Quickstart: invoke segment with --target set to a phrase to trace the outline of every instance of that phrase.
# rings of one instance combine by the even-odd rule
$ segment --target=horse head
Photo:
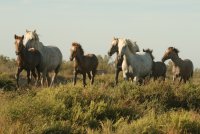
[[[124,43],[120,43],[118,46],[118,61],[122,61],[123,59],[123,57],[127,52],[128,45]]]
[[[15,51],[16,55],[20,55],[22,52],[24,47],[23,43],[24,35],[22,36],[17,36],[16,34],[14,35],[15,41]]]
[[[28,48],[32,47],[33,40],[34,41],[39,41],[39,38],[37,32],[36,34],[36,30],[32,31],[26,30],[26,32],[24,38],[24,45]]]
[[[70,61],[71,61],[76,57],[83,56],[84,54],[84,52],[80,44],[75,42],[73,42],[70,50],[71,54],[70,55]]]
[[[148,48],[149,49],[143,49],[143,52],[145,52],[149,54],[151,57],[153,61],[154,59],[154,57],[152,53],[153,53],[153,50],[152,50]]]
[[[169,59],[173,58],[174,55],[178,56],[179,50],[178,49],[173,47],[169,47],[165,52],[163,57],[162,58],[162,62],[164,62]]]
[[[108,52],[108,55],[111,56],[115,53],[117,52],[118,54],[118,38],[116,38],[114,37],[111,43],[111,47]]]

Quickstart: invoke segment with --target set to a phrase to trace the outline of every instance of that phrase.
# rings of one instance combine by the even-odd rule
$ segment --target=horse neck
[[[76,63],[77,62],[79,66],[82,66],[84,63],[84,55],[78,54],[77,55],[75,58]]]
[[[125,53],[124,57],[125,55],[124,60],[125,60],[128,65],[129,63],[129,62],[132,56],[134,56],[134,54],[128,49],[127,48]]]
[[[175,66],[177,66],[181,67],[183,63],[183,61],[178,55],[174,54],[173,55],[171,59],[174,63]]]
[[[26,62],[27,57],[27,53],[28,51],[23,45],[21,53],[18,55],[19,60],[21,61],[19,62]]]
[[[37,50],[41,51],[43,47],[42,41],[41,43],[39,40],[33,40],[35,41],[31,42],[31,45],[27,48],[31,48],[32,47],[36,49]]]

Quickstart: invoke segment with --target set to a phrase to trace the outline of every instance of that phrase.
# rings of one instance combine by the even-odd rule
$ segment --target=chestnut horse
[[[21,72],[25,69],[27,72],[27,79],[28,85],[30,82],[30,70],[35,79],[37,79],[36,83],[36,85],[40,78],[40,71],[41,57],[42,59],[40,52],[37,50],[31,49],[33,50],[28,50],[23,44],[23,42],[24,36],[18,36],[16,35],[14,36],[15,40],[15,52],[17,56],[17,62],[18,68],[16,76],[17,86],[18,88],[19,86],[19,76]],[[35,68],[37,69],[38,79],[37,76],[35,73]]]
[[[193,69],[194,69],[192,61],[188,59],[183,60],[178,56],[179,50],[173,47],[169,47],[165,52],[163,57],[162,60],[164,62],[169,59],[171,59],[173,63],[173,67],[172,71],[173,75],[173,80],[174,82],[177,77],[180,77],[180,81],[178,82],[181,82],[183,80],[185,84],[187,80],[193,76]]]
[[[86,85],[86,73],[87,73],[90,80],[91,80],[91,84],[93,84],[95,75],[96,75],[97,65],[98,67],[98,61],[97,57],[93,54],[90,54],[84,55],[84,52],[80,44],[73,42],[70,51],[71,51],[70,60],[71,62],[74,58],[75,59],[74,62],[74,86],[76,83],[77,74],[79,73],[83,75],[83,84],[85,88]]]

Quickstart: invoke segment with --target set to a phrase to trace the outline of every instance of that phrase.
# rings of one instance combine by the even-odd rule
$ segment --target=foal
[[[183,79],[185,84],[188,79],[189,81],[189,78],[193,76],[193,64],[191,60],[187,59],[183,60],[178,56],[179,50],[173,47],[169,47],[164,54],[164,55],[162,59],[163,63],[164,62],[169,59],[171,59],[173,62],[173,68],[172,73],[173,71],[173,80],[174,82],[177,77],[180,77],[180,81],[179,81],[180,83]]]
[[[19,86],[19,82],[18,84],[19,78],[19,76],[21,72],[25,69],[27,72],[27,79],[28,85],[30,82],[30,70],[32,73],[36,80],[37,79],[36,85],[40,78],[40,70],[41,56],[40,52],[37,50],[31,50],[29,51],[23,44],[23,42],[24,36],[18,36],[16,35],[14,36],[15,40],[15,52],[17,56],[17,62],[18,68],[16,76],[17,86],[18,88]],[[37,69],[38,77],[38,79],[37,76],[35,73],[35,68]]]
[[[164,78],[162,79],[165,80],[166,74],[167,69],[165,63],[164,63],[160,61],[155,62],[154,59],[153,53],[152,55],[153,50],[147,49],[143,49],[143,52],[145,52],[149,53],[153,61],[152,71],[151,78],[152,76],[154,80],[158,79],[160,77]]]
[[[78,43],[72,43],[71,49],[71,53],[70,60],[71,62],[74,58],[75,59],[74,64],[74,86],[76,83],[77,74],[79,73],[83,75],[83,84],[85,88],[86,84],[86,73],[87,73],[90,80],[91,80],[91,84],[93,84],[95,75],[96,74],[96,70],[98,65],[98,61],[97,57],[93,54],[90,54],[84,55],[84,52],[80,44]]]

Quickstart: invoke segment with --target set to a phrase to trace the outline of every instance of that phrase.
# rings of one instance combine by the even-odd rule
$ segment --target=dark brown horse
[[[164,62],[169,59],[171,59],[173,63],[173,67],[172,71],[173,75],[173,80],[174,82],[177,77],[180,77],[180,81],[179,81],[180,83],[183,79],[185,84],[188,79],[189,81],[189,78],[193,76],[193,64],[191,60],[187,59],[183,60],[178,56],[179,50],[173,47],[169,47],[165,52],[163,57],[162,60]]]
[[[74,86],[76,83],[77,74],[79,73],[83,75],[83,84],[85,88],[86,84],[86,73],[87,73],[90,80],[91,80],[91,84],[93,84],[95,75],[96,75],[96,70],[98,65],[98,61],[97,57],[93,54],[90,54],[84,55],[84,52],[80,44],[78,43],[72,43],[71,49],[71,53],[70,60],[71,62],[74,58],[75,59],[74,62]]]
[[[143,52],[145,52],[149,53],[153,61],[153,64],[151,78],[152,76],[154,80],[158,79],[160,77],[164,79],[162,80],[165,80],[167,68],[165,64],[166,63],[164,63],[160,61],[155,62],[154,59],[153,53],[152,55],[153,50],[147,49],[143,49]]]
[[[41,56],[40,52],[37,50],[31,49],[33,50],[28,50],[23,44],[23,42],[24,36],[18,36],[16,35],[14,36],[15,40],[15,52],[17,56],[17,62],[18,68],[16,76],[17,85],[19,88],[19,82],[18,84],[19,79],[19,76],[21,72],[25,69],[27,72],[27,79],[28,85],[30,82],[30,70],[32,73],[36,80],[37,78],[36,85],[40,78],[40,70]],[[35,72],[35,68],[37,69],[38,77],[38,79]]]

